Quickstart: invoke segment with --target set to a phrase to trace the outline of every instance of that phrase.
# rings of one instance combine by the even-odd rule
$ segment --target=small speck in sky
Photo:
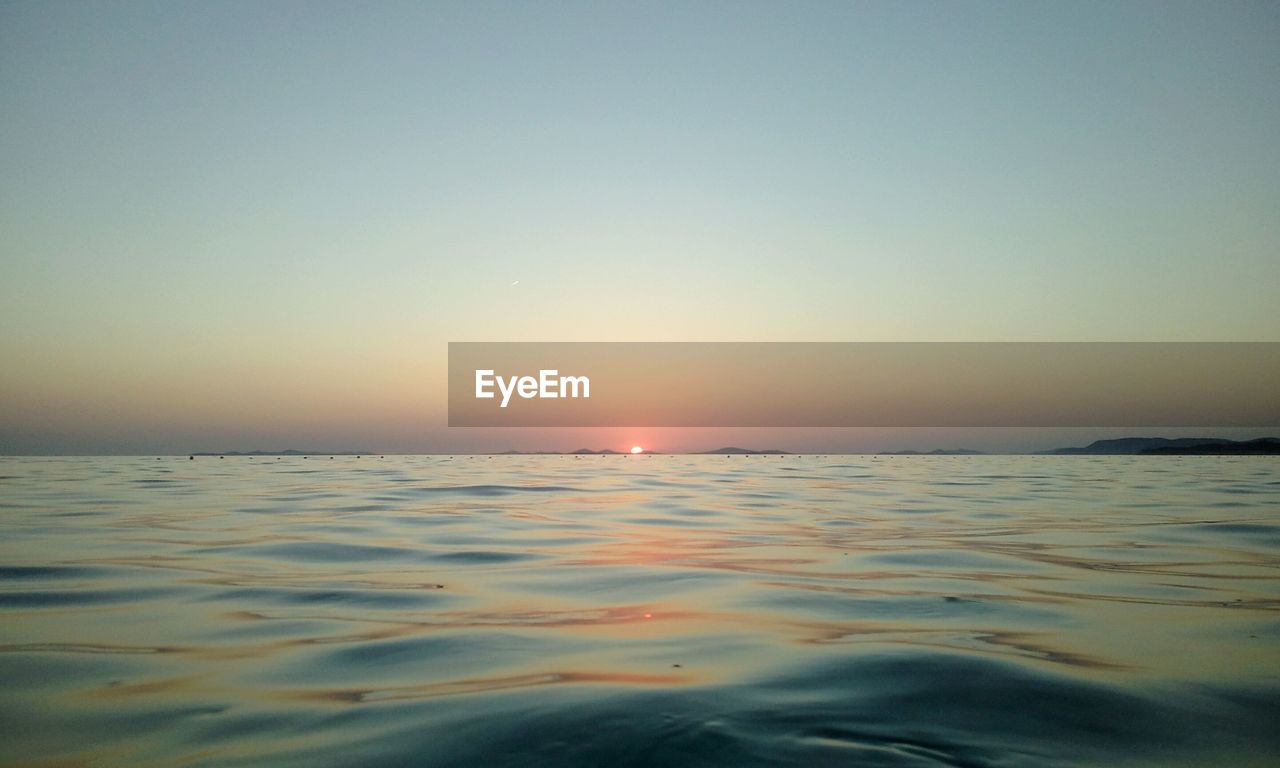
[[[511,286],[515,286],[519,284],[520,281],[518,280],[514,280],[511,284]]]

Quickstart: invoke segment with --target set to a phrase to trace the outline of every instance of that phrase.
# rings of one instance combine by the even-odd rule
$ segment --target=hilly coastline
[[[1268,437],[1245,441],[1237,441],[1224,438],[1172,438],[1132,437],[1095,441],[1087,446],[1059,448],[1045,452],[1051,455],[1263,455],[1280,454],[1280,438]]]

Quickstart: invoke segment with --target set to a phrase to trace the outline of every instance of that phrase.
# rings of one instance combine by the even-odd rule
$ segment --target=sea
[[[0,458],[0,764],[8,766],[573,766],[1280,766],[1280,462],[1275,457],[1087,456],[313,456]]]

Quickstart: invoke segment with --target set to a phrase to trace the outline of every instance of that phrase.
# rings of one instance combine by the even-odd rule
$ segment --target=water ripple
[[[0,680],[6,762],[37,765],[224,766],[813,766],[1251,766],[1280,764],[1280,618],[1280,468],[1271,460],[1210,457],[780,457],[757,461],[720,457],[338,457],[327,459],[0,459]]]

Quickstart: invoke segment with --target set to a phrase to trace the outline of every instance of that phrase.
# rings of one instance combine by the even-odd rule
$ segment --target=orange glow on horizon
[[[643,452],[643,448],[638,445],[634,445],[630,450],[630,454],[640,454]]]

